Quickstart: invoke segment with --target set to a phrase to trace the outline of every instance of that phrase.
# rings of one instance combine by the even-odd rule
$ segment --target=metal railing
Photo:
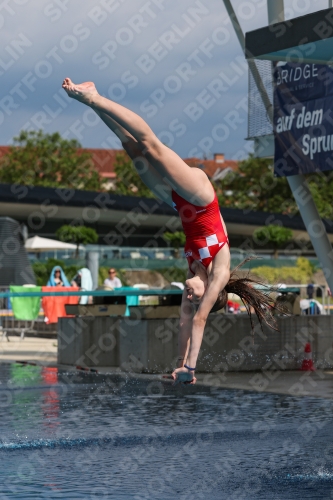
[[[26,291],[12,292],[6,287],[1,287],[0,296],[0,335],[9,341],[8,334],[14,333],[20,335],[22,340],[27,333],[40,334],[57,334],[55,324],[48,325],[44,322],[45,316],[41,307],[37,318],[33,320],[23,320],[17,319],[10,305],[10,299],[15,298],[62,297],[80,297],[84,296],[95,297],[123,297],[129,296],[148,297],[166,295],[181,295],[183,290],[171,289],[154,289],[144,290],[136,288],[122,288],[114,290],[98,290],[88,291],[84,290],[62,291],[58,288],[53,291],[29,291],[29,287]]]
[[[72,263],[80,261],[84,262],[87,252],[93,251],[99,254],[100,263],[105,262],[106,266],[110,262],[117,262],[121,266],[128,262],[135,261],[142,263],[143,267],[149,266],[149,262],[153,260],[166,263],[165,268],[169,265],[173,265],[175,261],[183,259],[186,264],[185,254],[182,247],[178,250],[171,247],[153,247],[126,247],[99,245],[87,245],[80,250],[78,259],[75,256],[75,252],[69,251],[58,251],[42,252],[38,255],[29,252],[29,258],[33,261],[38,261],[43,262],[50,258],[57,258]],[[279,257],[275,259],[272,251],[267,250],[255,249],[252,253],[257,255],[258,259],[249,263],[245,268],[266,265],[273,267],[289,266],[294,264],[299,255],[286,254],[281,250]],[[232,247],[230,250],[232,262],[236,265],[248,255],[244,250]],[[319,265],[318,259],[311,257],[307,257],[311,263],[317,266]]]
[[[56,333],[53,324],[53,329],[44,323],[44,314],[41,308],[37,319],[29,321],[16,319],[13,311],[10,306],[10,299],[16,298],[49,297],[80,297],[84,296],[97,297],[123,297],[130,296],[149,297],[169,295],[180,295],[184,292],[180,289],[143,289],[128,287],[119,288],[114,290],[95,290],[91,291],[83,290],[68,290],[63,291],[57,287],[54,291],[29,291],[28,287],[26,291],[12,292],[4,287],[1,287],[0,296],[0,333],[8,340],[8,333],[19,333],[23,340],[25,333],[32,333],[36,334],[41,333],[45,334]],[[323,285],[314,284],[314,289],[321,289],[321,297],[324,310],[327,314],[330,314],[330,297],[328,294],[327,286]],[[308,285],[302,284],[296,284],[291,287],[300,291],[301,298],[305,296],[306,290]],[[283,287],[280,292],[283,292]]]
[[[130,289],[124,287],[113,290],[97,290],[89,291],[85,290],[75,291],[50,291],[16,292],[4,291],[6,292],[0,292],[0,299],[6,298],[25,297],[36,297],[59,296],[91,296],[95,297],[114,296],[145,296],[168,295],[181,295],[183,291],[174,289],[152,289],[146,290],[130,288]]]
[[[0,337],[9,341],[8,334],[19,334],[22,340],[24,338],[25,334],[30,333],[37,335],[48,335],[55,336],[57,333],[56,324],[47,324],[45,321],[45,314],[41,306],[37,318],[33,320],[24,320],[16,318],[12,307],[10,299],[12,295],[10,295],[9,287],[2,286],[0,289]],[[24,292],[15,296],[26,296],[26,292]]]

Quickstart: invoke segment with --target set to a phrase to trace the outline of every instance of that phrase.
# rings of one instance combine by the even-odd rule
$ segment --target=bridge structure
[[[0,184],[0,217],[10,217],[27,226],[29,236],[38,235],[54,239],[57,228],[74,222],[95,228],[99,236],[99,244],[114,247],[135,247],[146,248],[167,247],[163,236],[164,232],[182,230],[180,218],[172,208],[156,199],[125,196],[107,193],[38,187],[32,187],[4,184]],[[293,230],[293,244],[289,247],[291,252],[311,253],[310,238],[301,217],[263,212],[249,211],[220,207],[227,226],[231,246],[245,252],[250,251],[262,252],[266,249],[253,242],[252,236],[255,229],[273,223],[281,224]],[[333,224],[329,221],[323,221],[331,242],[333,242]]]

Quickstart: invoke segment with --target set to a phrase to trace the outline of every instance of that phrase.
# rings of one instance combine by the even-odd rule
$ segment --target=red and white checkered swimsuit
[[[195,259],[199,261],[207,268],[216,255],[225,244],[229,244],[228,237],[224,230],[220,215],[220,211],[217,197],[215,192],[214,200],[209,204],[205,206],[197,206],[187,201],[174,191],[172,191],[172,198],[174,207],[179,213],[186,238],[185,249],[185,253],[191,273],[191,266]]]

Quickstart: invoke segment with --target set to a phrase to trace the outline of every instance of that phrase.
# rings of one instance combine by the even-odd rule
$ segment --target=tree
[[[163,234],[163,238],[167,241],[168,241],[171,246],[175,249],[175,255],[178,259],[179,253],[179,248],[184,246],[186,241],[186,237],[184,233],[180,231],[175,231],[177,232],[166,232]]]
[[[98,242],[98,234],[94,229],[83,226],[79,226],[63,225],[56,231],[56,235],[60,241],[77,244],[76,250],[75,257],[78,258],[79,252],[79,244],[90,244]]]
[[[267,266],[261,266],[251,269],[251,274],[257,275],[262,279],[266,279],[269,284],[275,285],[278,283],[284,283],[288,284],[297,283],[303,283],[301,284],[309,283],[313,278],[314,267],[305,257],[301,257],[296,260],[296,266],[284,266],[275,268]]]
[[[227,207],[247,210],[260,211],[289,214],[299,214],[298,208],[286,178],[282,178],[274,177],[273,162],[271,159],[259,159],[250,154],[249,158],[239,163],[239,171],[230,173],[223,179],[215,183],[220,205]],[[305,176],[318,211],[321,217],[326,218],[333,219],[333,207],[332,203],[333,181],[333,171],[317,172]]]
[[[91,190],[103,190],[104,182],[94,167],[91,154],[80,149],[81,145],[75,140],[64,140],[59,133],[45,134],[41,131],[21,131],[20,135],[13,140],[14,145],[10,147],[9,153],[0,159],[0,182],[36,186]]]
[[[333,219],[333,207],[332,203],[333,181],[333,171],[326,171],[324,172],[317,172],[306,176],[309,187],[315,203],[319,213],[321,217],[329,219]]]
[[[297,213],[298,209],[289,186],[286,178],[278,178],[274,176],[272,160],[256,158],[251,154],[250,157],[240,163],[238,171],[230,173],[223,179],[215,184],[220,205],[226,207],[257,211],[264,211],[290,214]]]
[[[271,244],[274,249],[274,258],[278,258],[278,249],[285,245],[285,244],[292,239],[292,234],[293,234],[291,229],[276,225],[269,225],[258,229],[254,231],[253,236],[254,240],[262,244]]]
[[[153,197],[153,195],[149,188],[144,184],[136,170],[131,159],[129,157],[125,151],[116,155],[115,170],[116,175],[115,192],[119,194],[131,196],[146,197]]]

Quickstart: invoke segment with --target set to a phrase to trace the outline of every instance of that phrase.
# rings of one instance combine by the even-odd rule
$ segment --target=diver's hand
[[[174,381],[174,385],[179,384],[177,383],[191,384],[195,384],[197,380],[194,375],[194,372],[189,370],[184,367],[182,367],[177,369],[172,373],[172,377]]]

